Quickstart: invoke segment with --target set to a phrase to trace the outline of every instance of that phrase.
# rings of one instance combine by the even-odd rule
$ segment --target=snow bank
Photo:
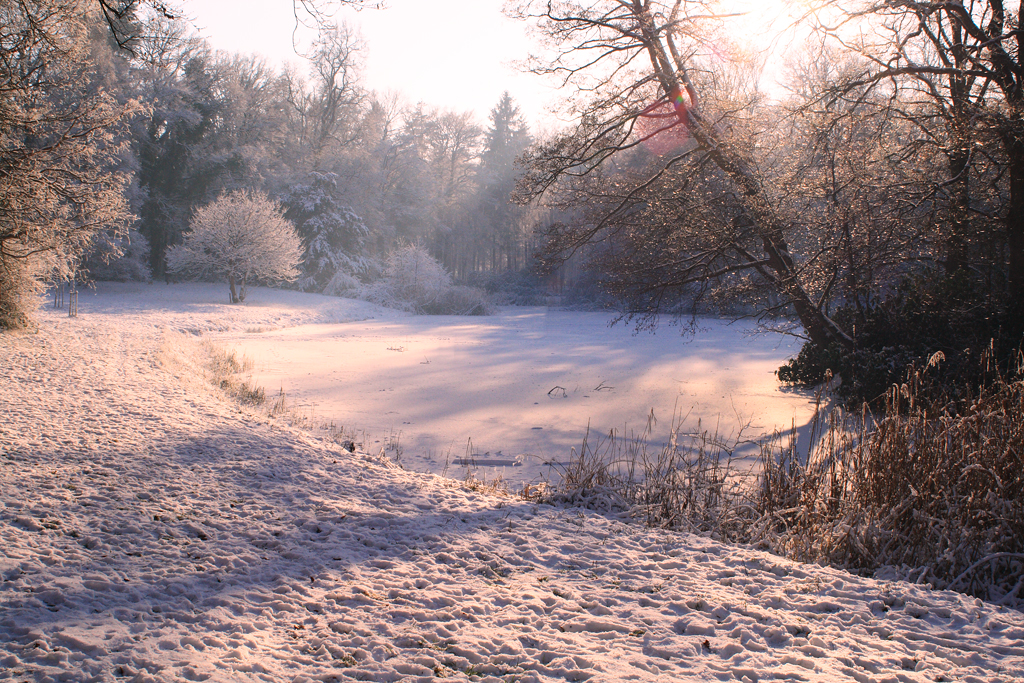
[[[312,297],[308,309],[291,310],[264,290],[252,292],[253,307],[189,300],[207,289],[155,286],[131,289],[82,309],[81,318],[43,309],[38,334],[0,334],[0,651],[0,680],[427,681],[444,677],[490,681],[624,680],[1005,681],[1024,679],[1024,616],[964,596],[897,582],[880,582],[689,536],[641,529],[590,513],[483,495],[436,476],[406,472],[239,410],[197,377],[197,346],[182,331],[331,320],[375,313],[350,302]]]

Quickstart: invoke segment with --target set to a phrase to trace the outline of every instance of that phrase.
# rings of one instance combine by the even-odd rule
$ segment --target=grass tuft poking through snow
[[[203,346],[209,357],[207,368],[210,374],[210,380],[213,385],[218,387],[241,404],[248,406],[263,406],[266,402],[265,390],[256,384],[252,377],[253,363],[243,355],[240,361],[234,351],[229,352],[209,341],[204,341]]]

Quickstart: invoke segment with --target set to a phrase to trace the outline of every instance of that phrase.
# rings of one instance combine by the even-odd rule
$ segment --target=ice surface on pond
[[[805,425],[814,410],[809,394],[781,389],[773,373],[796,350],[790,338],[750,335],[752,325],[705,318],[695,339],[683,340],[677,328],[667,325],[650,335],[620,324],[610,328],[611,314],[510,307],[490,317],[396,316],[385,314],[374,319],[335,325],[307,325],[257,334],[225,335],[223,340],[255,362],[255,377],[271,394],[283,389],[291,406],[355,432],[371,447],[397,440],[404,466],[416,470],[455,474],[467,457],[488,478],[500,473],[507,480],[524,483],[548,475],[547,462],[564,463],[590,426],[592,440],[615,430],[621,436],[644,431],[652,410],[656,419],[650,444],[656,449],[668,441],[676,412],[684,432],[703,428],[727,438],[757,439],[776,430]],[[757,451],[750,443],[739,450],[740,457]]]

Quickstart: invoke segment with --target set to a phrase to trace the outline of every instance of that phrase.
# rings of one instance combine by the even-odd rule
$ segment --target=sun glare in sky
[[[521,72],[514,63],[528,54],[531,42],[522,23],[509,20],[502,15],[503,0],[387,0],[385,10],[341,10],[337,16],[358,29],[367,47],[363,56],[363,86],[381,92],[396,91],[409,103],[422,102],[459,111],[473,110],[483,122],[505,89],[513,95],[533,128],[552,118],[548,112],[562,97],[539,77]],[[304,61],[295,53],[293,41],[308,41],[312,33],[297,28],[291,0],[183,0],[183,9],[214,48],[234,52],[262,54],[275,64],[291,62],[305,73]],[[792,4],[780,0],[734,0],[722,3],[724,11],[746,13],[735,21],[742,45],[769,44],[772,32],[785,23],[786,8]]]

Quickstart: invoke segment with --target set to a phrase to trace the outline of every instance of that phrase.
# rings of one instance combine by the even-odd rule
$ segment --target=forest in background
[[[472,114],[403,101],[400,93],[373,93],[360,86],[359,64],[367,48],[352,28],[344,25],[327,27],[308,50],[308,73],[274,70],[260,56],[222,53],[194,34],[186,21],[154,16],[141,35],[136,59],[113,49],[104,33],[95,34],[92,49],[107,67],[97,74],[106,89],[140,101],[149,111],[132,122],[129,162],[136,168],[131,208],[139,218],[135,228],[148,240],[148,265],[157,279],[165,275],[167,248],[180,242],[193,211],[224,193],[239,189],[260,189],[282,203],[306,245],[321,242],[350,277],[372,278],[375,264],[401,244],[424,245],[460,280],[478,272],[523,269],[534,247],[527,214],[506,201],[515,177],[513,162],[531,142],[525,122],[510,94],[497,101],[486,125]],[[321,291],[334,274],[322,263],[307,268],[300,286],[309,291]]]
[[[52,2],[39,5],[6,3],[4,47],[7,91],[25,95],[7,115],[9,187],[24,194],[7,205],[12,227],[3,233],[4,265],[27,264],[40,279],[172,279],[166,252],[182,241],[196,210],[235,190],[260,191],[281,204],[303,242],[305,259],[297,286],[306,291],[336,290],[381,277],[391,253],[408,244],[429,252],[459,282],[529,267],[537,244],[532,225],[536,211],[507,201],[515,181],[514,161],[531,143],[531,136],[511,94],[502,95],[485,123],[472,114],[403,100],[401,93],[371,93],[360,84],[360,64],[367,49],[353,27],[326,22],[304,55],[306,71],[273,68],[261,56],[223,53],[198,36],[189,22],[160,4],[116,3],[114,16],[125,37],[112,30],[104,3]],[[83,193],[69,195],[64,188],[68,175],[48,177],[42,166],[59,158],[65,163],[75,152],[91,156],[93,174],[86,178],[78,161],[64,164]],[[34,236],[15,226],[27,201],[51,204],[32,213],[40,225]],[[72,223],[66,236],[56,236],[44,225],[55,215]],[[8,318],[17,325],[18,307],[10,305]],[[30,182],[43,180],[43,198]]]

